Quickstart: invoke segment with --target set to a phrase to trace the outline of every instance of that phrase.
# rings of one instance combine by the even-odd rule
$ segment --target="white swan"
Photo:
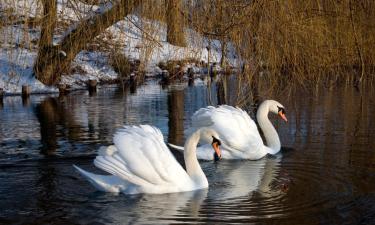
[[[279,152],[281,147],[280,140],[276,130],[268,118],[268,113],[272,112],[279,115],[283,120],[287,121],[285,114],[285,110],[282,104],[274,100],[265,100],[259,107],[257,113],[257,120],[266,140],[267,147],[263,142],[255,123],[246,112],[238,108],[226,105],[222,105],[218,107],[208,106],[209,107],[199,109],[192,117],[192,127],[186,132],[191,132],[200,128],[201,127],[208,127],[214,129],[219,133],[222,142],[221,151],[223,159],[245,159],[256,160],[261,158],[268,154],[275,154]],[[213,160],[213,155],[209,153],[209,145],[203,145],[197,148],[197,155],[198,159]],[[183,150],[182,147],[171,144],[168,145],[179,150]]]
[[[190,191],[208,187],[208,182],[206,177],[200,166],[196,156],[196,146],[201,138],[211,139],[215,154],[221,157],[219,146],[218,134],[213,129],[205,128],[201,128],[194,132],[188,139],[185,144],[184,154],[186,170],[179,164],[164,142],[162,134],[159,129],[148,125],[142,125],[138,126],[126,126],[118,131],[114,136],[114,145],[100,149],[98,155],[94,161],[93,165],[113,175],[99,175],[88,172],[74,165],[79,172],[99,190],[109,192],[122,192],[126,194],[149,193],[155,194]]]

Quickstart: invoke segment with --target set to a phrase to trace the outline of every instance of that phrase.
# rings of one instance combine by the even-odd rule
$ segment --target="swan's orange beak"
[[[288,121],[285,115],[281,110],[279,113],[278,113],[281,118],[286,122],[288,122]]]
[[[214,148],[215,152],[215,161],[220,160],[222,156],[221,155],[221,149],[220,151],[219,144],[217,142],[213,142],[215,143],[212,143],[212,147]]]

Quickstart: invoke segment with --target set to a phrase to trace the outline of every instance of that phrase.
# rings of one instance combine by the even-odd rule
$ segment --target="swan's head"
[[[215,151],[214,156],[214,160],[216,161],[220,160],[222,156],[221,157],[221,152],[219,146],[221,145],[221,141],[218,139],[214,137],[216,136],[212,136],[212,147],[213,147]]]
[[[273,113],[277,114],[286,122],[288,121],[286,117],[286,114],[284,106],[280,103],[274,100],[266,100],[269,101],[269,111],[273,112]]]
[[[220,138],[218,134],[215,130],[208,128],[201,128],[200,133],[200,138],[207,140],[211,140],[212,141],[211,144],[215,152],[214,153],[214,157],[215,161],[217,161],[221,159],[221,151],[219,147],[221,144]]]

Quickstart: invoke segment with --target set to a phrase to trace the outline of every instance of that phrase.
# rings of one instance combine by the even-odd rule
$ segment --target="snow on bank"
[[[71,66],[73,70],[72,74],[63,76],[59,84],[64,84],[68,85],[73,89],[79,89],[86,86],[88,80],[92,79],[93,80],[98,80],[100,84],[100,82],[107,82],[118,79],[118,75],[108,63],[108,58],[107,54],[101,52],[97,52],[81,51],[76,57]],[[74,68],[78,68],[80,69],[74,72]]]
[[[139,60],[145,64],[145,68],[147,75],[151,76],[159,74],[161,70],[157,65],[161,62],[166,62],[172,60],[194,59],[197,61],[207,62],[209,57],[211,62],[219,62],[221,58],[220,42],[216,40],[209,40],[201,36],[193,30],[187,29],[186,34],[187,43],[188,47],[180,47],[169,44],[166,40],[166,25],[158,22],[140,18],[135,15],[130,15],[108,28],[101,36],[97,37],[108,43],[114,43],[117,51],[123,54],[130,59]],[[58,92],[57,88],[44,85],[33,77],[32,73],[32,69],[37,53],[37,46],[31,42],[36,43],[39,38],[39,28],[28,28],[22,25],[13,25],[0,28],[0,87],[4,90],[6,94],[16,94],[21,93],[21,85],[30,85],[33,93]],[[109,51],[105,52],[91,51],[81,51],[72,63],[70,74],[63,75],[60,84],[67,84],[73,89],[84,88],[88,79],[95,79],[101,82],[106,82],[116,80],[119,76],[109,64]],[[65,11],[59,9],[59,19],[67,18],[76,22],[84,13],[74,14],[68,7]],[[37,11],[37,3],[31,0],[29,0],[29,6],[23,16],[35,16]],[[234,49],[229,45],[229,64],[235,65]],[[58,33],[58,28],[53,41],[58,43],[64,33]],[[15,12],[20,13],[22,4],[19,2],[28,2],[26,1],[19,1]],[[208,57],[207,45],[211,47],[210,56]],[[64,1],[60,0],[58,7],[62,9],[61,5]],[[201,72],[199,68],[195,67],[195,71]],[[87,11],[86,5],[83,11]],[[95,11],[99,9],[90,8]],[[195,65],[188,65],[191,67],[197,66]],[[3,7],[0,3],[0,9]]]
[[[0,9],[5,9],[10,12],[11,12],[13,16],[21,18],[27,18],[31,17],[35,18],[37,17],[41,17],[43,12],[43,6],[41,0],[2,0],[0,3]],[[59,19],[77,21],[90,13],[98,11],[101,7],[94,5],[89,5],[79,1],[63,0],[57,0],[57,12],[59,16]],[[103,3],[103,8],[111,4],[109,3]]]
[[[33,67],[34,61],[37,55],[36,51],[32,51],[24,48],[2,49],[0,47],[0,87],[4,90],[5,94],[20,94],[22,90],[22,85],[30,85],[32,93],[51,93],[58,92],[58,88],[51,86],[47,86],[42,83],[33,76]],[[86,87],[87,81],[91,79],[97,80],[100,82],[108,82],[117,79],[118,75],[108,63],[107,56],[105,53],[99,52],[95,52],[81,51],[72,63],[71,67],[73,72],[71,74],[62,76],[60,84],[65,84],[70,86],[72,90]],[[80,68],[77,70],[73,69],[75,68]]]
[[[17,49],[0,49],[0,88],[2,88],[6,94],[16,94],[21,93],[22,85],[30,85],[32,93],[43,93],[58,92],[57,88],[44,85],[39,81],[32,75],[32,70],[33,64],[37,53],[21,48]]]
[[[140,18],[135,15],[130,15],[125,18],[126,19],[119,22],[107,29],[113,35],[114,41],[124,40],[124,54],[130,58],[140,59],[141,61],[146,62],[146,72],[152,74],[153,74],[159,70],[157,66],[159,62],[166,62],[172,60],[194,59],[198,61],[207,62],[209,57],[211,62],[220,62],[221,56],[220,40],[209,40],[193,30],[189,29],[185,30],[186,39],[187,43],[187,47],[181,47],[169,44],[167,41],[167,29],[166,25],[159,22]],[[234,60],[234,48],[229,44],[229,64],[234,66],[236,64],[236,60]],[[211,48],[210,55],[206,47],[208,46]]]

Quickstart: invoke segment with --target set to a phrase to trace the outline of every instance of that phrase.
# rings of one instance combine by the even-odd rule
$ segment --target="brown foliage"
[[[70,63],[79,51],[83,49],[108,27],[136,8],[142,17],[158,21],[158,23],[151,23],[142,25],[146,41],[144,45],[146,50],[145,57],[141,59],[142,64],[156,47],[160,45],[155,37],[160,29],[159,23],[168,24],[170,33],[175,28],[176,38],[183,37],[181,24],[196,31],[209,38],[219,40],[224,47],[222,51],[223,57],[221,61],[224,67],[228,51],[227,47],[232,46],[236,49],[238,56],[245,65],[241,79],[250,82],[260,79],[267,80],[274,83],[295,83],[301,85],[309,85],[323,82],[334,83],[338,81],[345,81],[357,83],[374,78],[375,53],[372,49],[375,44],[375,2],[368,0],[359,1],[349,0],[338,1],[334,0],[315,0],[297,1],[291,0],[279,1],[257,0],[253,1],[243,0],[235,0],[231,1],[223,0],[192,0],[184,1],[178,0],[158,1],[122,0],[106,13],[96,15],[86,20],[82,19],[75,29],[68,33],[56,47],[52,45],[52,36],[50,31],[55,23],[53,1],[43,1],[46,9],[42,19],[35,19],[37,25],[41,24],[41,36],[38,55],[34,69],[38,79],[47,84],[55,84],[63,72],[69,71]],[[184,45],[186,40],[175,40],[176,45]],[[8,18],[14,15],[10,12],[2,13]],[[95,0],[84,0],[81,2],[100,3]],[[59,21],[57,29],[61,29],[62,25]],[[64,57],[58,53],[62,51],[66,53]],[[18,19],[13,17],[12,21],[18,23]],[[100,47],[104,45],[103,41],[99,41]],[[9,24],[2,21],[2,25]],[[173,17],[178,15],[177,20]]]
[[[205,1],[196,6],[194,10],[190,10],[193,14],[191,23],[194,28],[209,36],[220,40],[227,39],[235,46],[240,56],[248,65],[247,76],[253,78],[258,76],[260,71],[264,71],[265,77],[274,80],[286,79],[300,84],[313,83],[330,80],[334,81],[348,78],[348,73],[356,76],[350,77],[358,81],[364,78],[370,78],[374,68],[375,52],[371,50],[375,43],[375,2],[370,0],[358,1],[349,0],[339,1],[330,0],[326,1],[321,0],[315,1],[296,1],[292,0],[278,1],[261,0],[257,1]]]

